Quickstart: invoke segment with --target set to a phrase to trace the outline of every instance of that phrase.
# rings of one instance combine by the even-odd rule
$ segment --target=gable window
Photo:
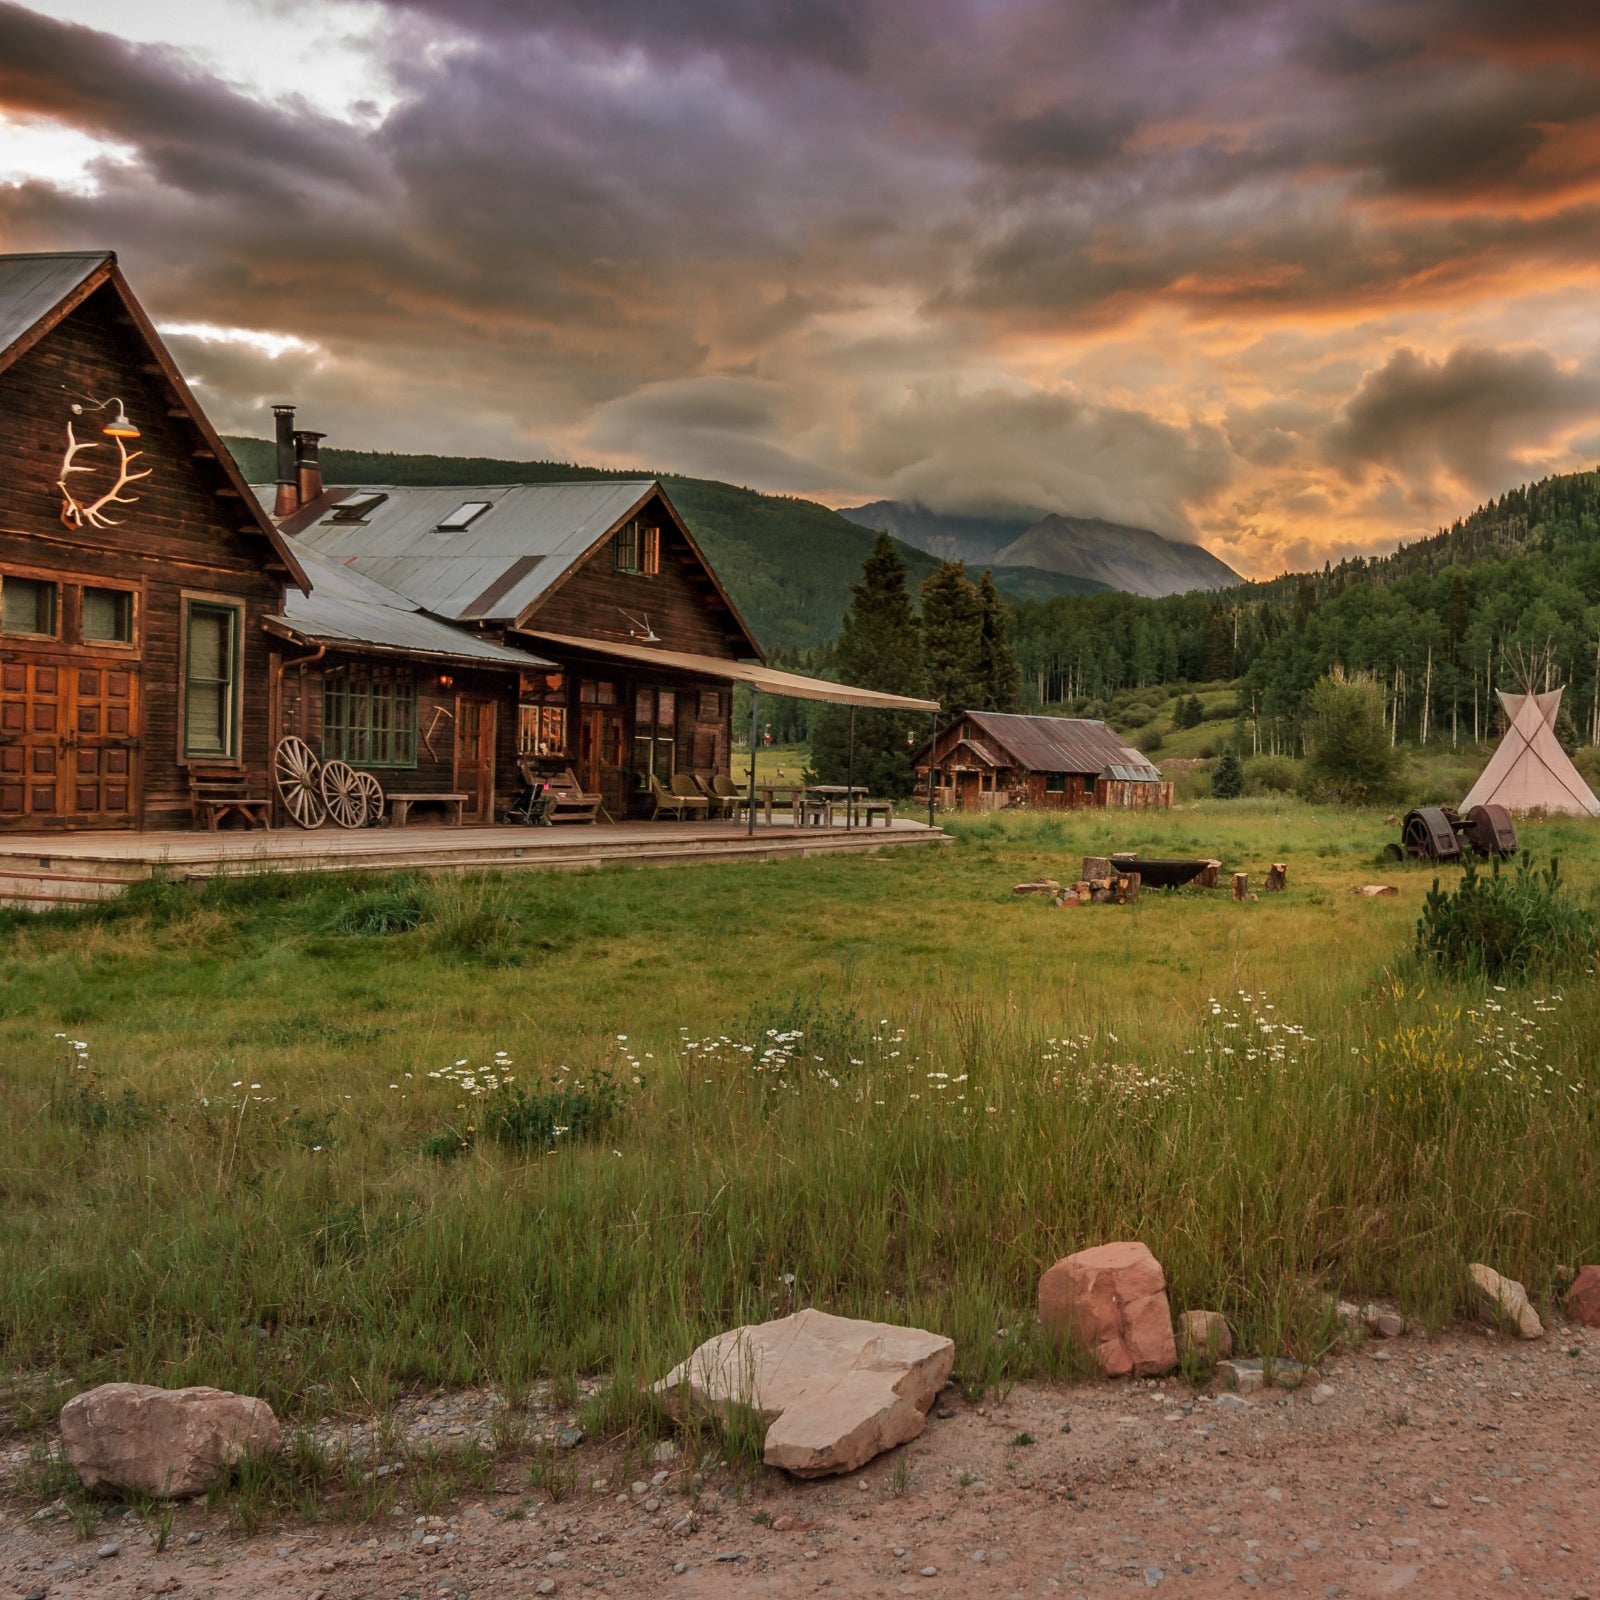
[[[417,736],[416,696],[413,669],[408,665],[354,663],[329,669],[323,677],[323,759],[336,759],[367,767],[415,767]]]
[[[240,622],[240,607],[191,599],[185,607],[185,692],[183,749],[185,757],[231,758],[237,754]]]
[[[0,580],[0,630],[7,634],[54,638],[57,630],[57,585],[47,581],[9,577]]]
[[[80,624],[81,637],[86,642],[131,643],[133,638],[133,595],[125,590],[86,587],[82,590]]]
[[[617,531],[613,541],[614,568],[619,571],[644,575],[656,575],[660,567],[660,528],[643,524],[634,518]]]

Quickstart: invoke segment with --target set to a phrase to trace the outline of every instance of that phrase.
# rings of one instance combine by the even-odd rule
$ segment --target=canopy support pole
[[[756,787],[756,761],[758,734],[758,714],[760,689],[756,686],[751,684],[751,716],[750,729],[748,809],[747,814],[747,835],[753,838],[754,830]]]
[[[931,829],[935,824],[935,797],[938,719],[938,713],[936,709],[931,715],[930,754],[928,780],[928,824]]]
[[[847,830],[853,827],[854,805],[854,770],[855,708],[853,703],[849,708],[846,800]]]

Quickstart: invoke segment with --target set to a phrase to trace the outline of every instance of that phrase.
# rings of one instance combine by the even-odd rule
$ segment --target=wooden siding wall
[[[514,797],[521,780],[517,765],[518,680],[517,674],[419,661],[413,665],[417,712],[416,767],[370,767],[386,794],[448,793],[454,786],[455,708],[458,695],[480,696],[493,701],[496,707],[495,808],[497,817]],[[301,736],[320,757],[328,755],[322,745],[322,697],[325,672],[365,660],[388,667],[405,664],[392,657],[362,656],[356,652],[330,652],[320,660],[296,663],[290,656],[282,677],[280,733]],[[453,682],[441,685],[440,676],[449,677]]]
[[[263,570],[272,550],[260,534],[239,532],[245,514],[240,500],[218,496],[222,475],[195,456],[200,438],[183,417],[168,416],[174,398],[110,286],[96,292],[0,376],[0,417],[4,418],[5,467],[0,473],[0,570],[137,589],[136,650],[143,706],[137,755],[134,826],[186,826],[189,819],[187,767],[179,751],[181,616],[183,591],[216,595],[244,604],[240,734],[240,762],[258,784],[265,782],[268,753],[268,644],[260,619],[280,607],[280,581]],[[141,437],[129,445],[142,453],[134,469],[153,468],[153,475],[130,487],[137,503],[113,509],[121,525],[104,530],[64,528],[57,488],[73,396],[122,397]],[[0,637],[0,657],[9,662],[50,655],[72,661],[106,653],[73,646],[65,633],[57,643]],[[109,412],[76,419],[77,436],[102,445],[78,458],[81,463],[113,463],[116,447],[99,432]],[[50,825],[45,819],[27,818],[24,826]]]
[[[631,617],[648,620],[664,648],[736,660],[744,647],[737,626],[698,559],[662,509],[652,514],[648,506],[642,516],[661,525],[660,572],[648,575],[615,571],[611,541],[604,543],[535,609],[527,627],[570,635],[630,643]]]
[[[1150,782],[1135,782],[1119,780],[1106,780],[1097,785],[1096,804],[1107,809],[1170,809],[1173,797],[1173,785],[1171,781]]]

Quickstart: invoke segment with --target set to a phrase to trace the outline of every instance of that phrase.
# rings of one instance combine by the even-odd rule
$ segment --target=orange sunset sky
[[[1600,461],[1600,18],[1591,4],[1429,0],[1297,3],[1023,0],[184,0],[0,0],[0,250],[113,247],[223,429],[265,434],[269,402],[292,398],[335,445],[564,459],[712,476],[843,505],[892,496],[963,513],[1050,510],[1109,517],[1200,542],[1249,576],[1394,547],[1516,483]]]

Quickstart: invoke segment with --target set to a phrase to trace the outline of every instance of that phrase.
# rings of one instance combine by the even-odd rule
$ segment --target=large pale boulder
[[[1590,1327],[1600,1328],[1600,1265],[1585,1265],[1580,1268],[1566,1298],[1566,1314],[1574,1321]]]
[[[1469,1266],[1469,1273],[1481,1314],[1491,1321],[1512,1328],[1524,1339],[1539,1339],[1543,1333],[1542,1323],[1529,1301],[1523,1285],[1500,1274],[1482,1263],[1474,1263]]]
[[[1178,1363],[1173,1327],[1162,1267],[1147,1247],[1139,1242],[1118,1242],[1084,1250],[1059,1260],[1040,1277],[1037,1309],[1042,1326],[1059,1338],[1070,1338],[1092,1353],[1105,1376],[1156,1376],[1172,1371]]]
[[[853,1471],[876,1455],[921,1434],[927,1412],[949,1376],[954,1360],[954,1341],[923,1330],[835,1316],[809,1308],[776,1321],[729,1330],[704,1343],[654,1387],[676,1415],[703,1410],[726,1416],[731,1406],[748,1407],[768,1426],[764,1444],[764,1461],[804,1478]]]
[[[142,1384],[112,1383],[79,1394],[65,1404],[59,1420],[64,1452],[86,1488],[109,1486],[172,1500],[202,1494],[248,1456],[272,1454],[280,1447],[279,1423],[265,1401],[203,1386],[172,1390]]]

